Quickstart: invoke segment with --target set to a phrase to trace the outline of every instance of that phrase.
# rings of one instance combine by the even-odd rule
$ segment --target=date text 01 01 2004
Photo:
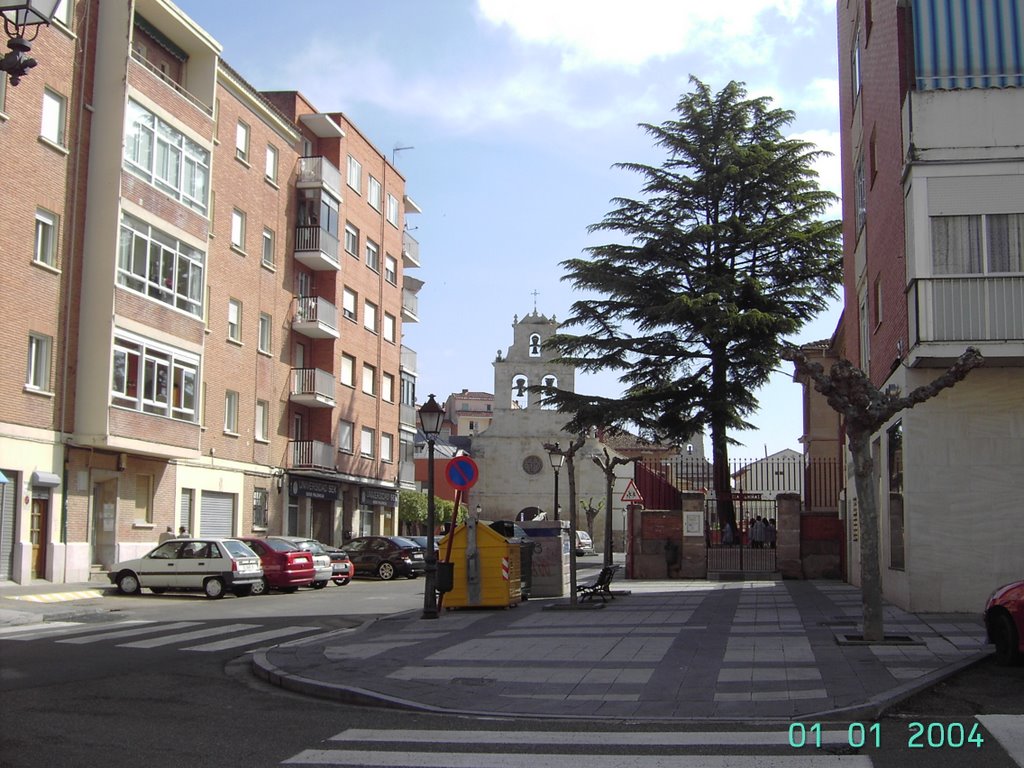
[[[907,724],[906,748],[934,749],[945,748],[957,749],[966,747],[981,748],[985,741],[977,723],[967,725],[957,722],[924,722],[912,721]],[[846,735],[847,746],[857,749],[867,747],[882,748],[882,729],[879,723],[869,723],[854,722],[849,725]],[[822,727],[820,723],[806,724],[797,721],[789,727],[789,745],[794,749],[822,747]]]

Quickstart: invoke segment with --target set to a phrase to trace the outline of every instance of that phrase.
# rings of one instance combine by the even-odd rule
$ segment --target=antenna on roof
[[[402,151],[414,149],[416,148],[413,146],[400,146],[396,145],[393,149],[392,154],[392,165],[396,164],[395,163],[395,157],[397,152]]]

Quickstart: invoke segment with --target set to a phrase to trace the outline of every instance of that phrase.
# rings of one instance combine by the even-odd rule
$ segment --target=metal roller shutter
[[[201,498],[201,519],[199,535],[205,537],[233,537],[233,529],[234,495],[225,493],[203,491]]]
[[[8,470],[3,472],[9,482],[0,485],[0,580],[10,580],[13,574],[13,561],[15,522],[17,494],[17,473]]]

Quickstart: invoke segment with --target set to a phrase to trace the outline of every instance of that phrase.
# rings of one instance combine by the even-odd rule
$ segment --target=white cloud
[[[602,99],[593,99],[566,78],[555,75],[540,61],[505,70],[483,68],[457,73],[422,73],[405,77],[375,49],[342,47],[316,40],[289,64],[289,71],[302,74],[303,90],[315,104],[327,109],[359,103],[367,103],[394,112],[433,120],[452,132],[469,134],[500,125],[518,126],[530,122],[549,120],[577,129],[595,129],[635,117],[634,123],[664,108],[647,87],[602,93]]]
[[[789,137],[808,142],[815,145],[817,149],[831,154],[824,156],[819,156],[813,164],[814,169],[818,174],[818,182],[821,187],[840,197],[841,192],[840,136],[839,132],[821,129],[800,132]],[[838,201],[824,214],[825,218],[832,219],[841,217],[841,207]]]
[[[721,55],[763,58],[769,54],[760,19],[771,10],[790,22],[797,21],[805,5],[823,0],[730,0],[726,2],[706,2],[702,0],[634,0],[627,5],[618,0],[477,0],[479,10],[484,19],[497,26],[508,26],[517,37],[526,43],[552,47],[561,51],[563,69],[574,70],[595,67],[610,67],[634,70],[649,62],[696,50],[712,50]]]

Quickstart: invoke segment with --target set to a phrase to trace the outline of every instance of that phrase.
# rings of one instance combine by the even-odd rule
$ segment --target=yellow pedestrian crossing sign
[[[624,492],[621,497],[621,501],[633,503],[643,503],[643,498],[638,489],[633,479],[630,479],[625,491]]]

